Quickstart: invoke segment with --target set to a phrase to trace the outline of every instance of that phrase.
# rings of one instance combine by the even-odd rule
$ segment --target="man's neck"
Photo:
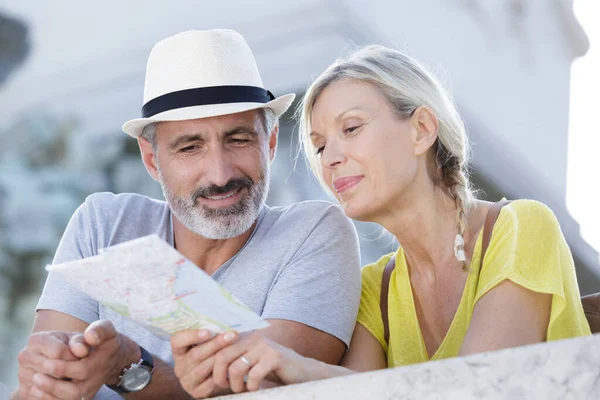
[[[173,232],[176,249],[188,259],[203,270],[209,275],[213,274],[227,261],[240,251],[249,239],[256,226],[258,220],[243,234],[233,238],[220,240],[210,239],[203,237],[192,232],[187,228],[173,215]]]

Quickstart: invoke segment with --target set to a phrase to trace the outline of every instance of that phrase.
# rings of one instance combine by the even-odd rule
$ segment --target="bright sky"
[[[590,48],[585,56],[574,61],[572,68],[571,81],[571,93],[569,135],[569,144],[567,182],[567,207],[574,218],[580,223],[582,236],[585,240],[600,252],[600,129],[598,123],[600,108],[600,2],[596,0],[574,0],[574,6],[575,14],[586,33],[590,42]]]

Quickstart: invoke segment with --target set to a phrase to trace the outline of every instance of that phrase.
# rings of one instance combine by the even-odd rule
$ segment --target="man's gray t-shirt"
[[[328,333],[338,338],[348,345],[355,325],[360,298],[361,283],[358,239],[353,225],[336,204],[320,201],[305,201],[285,207],[263,207],[257,224],[249,240],[239,252],[219,268],[211,277],[265,319],[282,319],[296,321]],[[165,202],[134,194],[97,193],[89,196],[74,214],[65,231],[54,258],[54,263],[61,263],[96,255],[100,249],[150,234],[157,234],[173,246],[172,216],[169,208]],[[169,341],[162,340],[150,332],[102,305],[69,285],[59,274],[50,272],[37,308],[60,311],[89,323],[99,319],[111,320],[119,332],[126,335],[167,363],[173,363]],[[94,398],[99,399],[120,398],[114,392],[104,386]]]

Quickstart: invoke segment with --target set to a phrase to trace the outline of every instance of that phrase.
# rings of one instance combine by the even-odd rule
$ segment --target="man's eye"
[[[235,144],[244,144],[250,142],[250,140],[246,139],[231,139],[231,142]]]
[[[316,152],[317,156],[318,155],[322,154],[323,150],[324,152],[325,146],[322,146],[318,148]]]
[[[188,153],[196,150],[199,147],[196,145],[190,145],[192,146],[187,146],[179,150],[179,152]]]

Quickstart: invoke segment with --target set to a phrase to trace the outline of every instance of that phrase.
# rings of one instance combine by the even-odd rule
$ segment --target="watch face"
[[[133,367],[125,372],[122,378],[122,382],[121,386],[126,390],[130,392],[134,392],[139,391],[145,388],[149,383],[151,379],[151,372],[146,366],[142,365],[138,365]]]

